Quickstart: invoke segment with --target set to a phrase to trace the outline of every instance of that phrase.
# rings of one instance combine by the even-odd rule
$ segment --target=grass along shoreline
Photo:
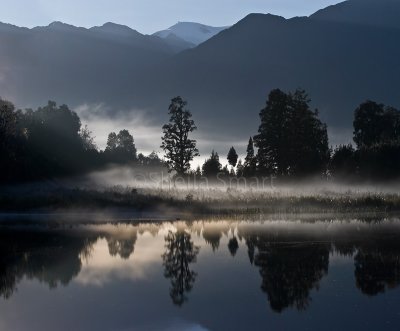
[[[42,213],[60,211],[88,212],[98,210],[108,210],[144,213],[148,212],[152,213],[214,215],[249,215],[264,214],[301,213],[391,213],[400,212],[400,194],[359,191],[346,191],[342,192],[328,191],[292,191],[288,190],[266,191],[208,189],[204,190],[182,190],[138,189],[127,187],[115,187],[104,189],[61,188],[49,189],[30,188],[32,189],[7,191],[0,193],[0,213],[27,213],[31,212]]]

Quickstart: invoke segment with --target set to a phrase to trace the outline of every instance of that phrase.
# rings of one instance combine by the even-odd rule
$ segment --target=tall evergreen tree
[[[258,148],[257,160],[259,170],[264,174],[269,174],[285,172],[284,169],[288,169],[288,156],[281,152],[288,149],[288,137],[290,114],[289,96],[285,93],[278,89],[275,89],[270,92],[265,109],[261,110],[260,114],[261,123],[259,127],[258,134],[254,138],[255,144]]]
[[[239,177],[243,177],[244,175],[244,167],[241,159],[239,159],[236,169],[236,176]]]
[[[170,170],[175,170],[178,175],[184,175],[190,168],[190,161],[192,161],[195,156],[199,156],[198,150],[196,147],[196,140],[190,139],[189,134],[197,129],[192,118],[191,120],[192,115],[189,110],[185,109],[187,102],[178,96],[171,100],[171,103],[169,107],[169,112],[170,118],[169,123],[163,126],[163,134],[161,147],[165,152],[165,156]]]
[[[210,156],[204,163],[202,167],[203,176],[211,178],[216,177],[219,172],[221,172],[222,166],[219,160],[219,156],[218,153],[213,150]]]
[[[278,89],[271,91],[266,106],[260,113],[261,125],[260,123],[258,134],[255,138],[255,143],[258,148],[257,160],[260,172],[264,174],[275,174],[284,176],[293,175],[303,175],[322,172],[329,159],[329,155],[328,138],[326,125],[322,123],[318,118],[318,111],[312,111],[309,105],[310,101],[304,90],[297,90],[293,93],[287,94]]]
[[[246,155],[245,160],[243,167],[243,176],[248,177],[254,176],[256,172],[256,168],[257,162],[255,157],[254,148],[253,138],[251,137],[250,137],[246,151]]]
[[[227,158],[228,161],[231,166],[234,167],[236,166],[238,159],[238,155],[234,147],[231,147],[228,153]]]

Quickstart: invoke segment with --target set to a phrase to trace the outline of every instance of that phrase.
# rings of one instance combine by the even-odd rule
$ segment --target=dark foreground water
[[[160,223],[82,225],[0,225],[0,330],[276,330],[400,330],[400,221],[394,219],[364,222],[355,220],[301,222],[280,220],[231,222],[225,221],[212,222],[208,221]]]

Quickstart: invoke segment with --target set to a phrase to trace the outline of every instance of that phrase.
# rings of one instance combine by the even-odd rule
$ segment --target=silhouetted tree
[[[81,138],[84,150],[88,151],[93,150],[97,151],[97,146],[94,141],[94,137],[92,135],[92,130],[91,132],[86,124],[80,131],[79,134]]]
[[[254,150],[253,138],[251,137],[250,137],[246,151],[246,155],[245,160],[243,167],[243,175],[246,177],[256,176],[256,171],[257,161],[255,157]]]
[[[273,174],[282,172],[286,173],[289,167],[290,156],[281,152],[285,149],[289,149],[289,137],[288,132],[290,129],[290,103],[289,96],[285,93],[278,89],[275,89],[270,92],[267,102],[266,107],[261,110],[259,115],[261,119],[261,123],[258,130],[258,134],[254,138],[255,143],[258,148],[257,159],[259,171],[264,174]]]
[[[400,143],[394,141],[385,143],[375,144],[368,147],[364,146],[356,151],[357,158],[360,176],[363,178],[378,179],[385,179],[398,178],[400,175]]]
[[[155,151],[153,151],[147,156],[146,156],[141,153],[138,154],[137,161],[138,165],[144,166],[145,167],[158,168],[162,168],[166,165],[165,164]]]
[[[120,148],[124,151],[134,159],[136,158],[136,149],[133,138],[129,131],[124,129],[119,132],[117,136],[118,146]]]
[[[202,167],[202,170],[203,176],[210,178],[216,178],[217,174],[221,172],[221,164],[219,160],[219,155],[213,150],[210,157],[204,163]]]
[[[189,134],[197,129],[192,118],[191,120],[192,115],[189,110],[185,109],[187,102],[178,96],[172,100],[169,109],[170,118],[169,123],[163,126],[163,135],[161,148],[166,152],[165,156],[170,170],[175,170],[178,175],[184,175],[190,168],[190,161],[192,161],[195,156],[199,156],[198,150],[196,147],[196,140],[190,139]]]
[[[239,159],[236,170],[236,175],[237,177],[241,177],[244,176],[244,167],[242,163],[242,161],[243,160]]]
[[[235,256],[239,247],[238,241],[236,237],[234,237],[230,239],[228,243],[228,248],[232,256]]]
[[[200,166],[197,166],[195,173],[196,177],[199,178],[203,175],[202,174]]]
[[[117,134],[113,132],[109,134],[107,142],[107,146],[105,150],[105,154],[109,162],[122,163],[127,163],[132,162],[137,160],[136,149],[132,135],[130,134],[128,130],[124,129]]]
[[[117,134],[114,132],[112,132],[108,135],[107,144],[105,151],[109,151],[110,152],[116,150],[118,145],[118,141]]]
[[[222,167],[221,171],[221,175],[225,177],[228,177],[230,174],[230,172],[227,165],[223,166],[225,167]]]
[[[24,135],[24,130],[19,125],[21,114],[15,111],[14,105],[7,101],[0,99],[0,153],[1,157],[0,166],[0,183],[4,181],[11,181],[21,170],[21,166],[24,162],[24,148],[26,144],[26,135]]]
[[[258,148],[257,158],[259,171],[263,174],[274,174],[283,176],[296,175],[305,175],[315,173],[322,173],[329,159],[329,154],[327,127],[318,118],[318,111],[312,111],[309,105],[310,101],[304,90],[297,90],[293,93],[287,94],[278,89],[271,91],[265,108],[261,110],[260,114],[261,122],[258,132],[254,139],[255,144]]]
[[[197,275],[194,271],[190,270],[190,264],[196,262],[196,258],[199,251],[199,247],[195,246],[191,239],[191,235],[182,230],[175,233],[170,231],[165,238],[165,244],[166,252],[162,255],[164,270],[164,276],[171,280],[170,296],[174,304],[180,306],[186,301],[188,300],[186,293],[190,292],[193,287]]]
[[[382,104],[378,104],[372,101],[366,101],[359,106],[355,111],[353,126],[354,126],[354,140],[358,148],[369,147],[379,143],[398,142],[400,141],[400,112],[394,108],[390,107],[386,107]]]
[[[231,147],[228,153],[227,158],[228,161],[231,166],[234,167],[236,166],[238,159],[238,155],[235,150],[234,147]]]
[[[80,135],[81,123],[77,114],[69,109],[66,105],[57,106],[55,102],[49,101],[47,105],[39,108],[35,111],[27,109],[22,117],[21,126],[25,128],[28,136],[28,143],[29,158],[32,163],[29,168],[40,176],[49,177],[74,173],[81,173],[87,170],[91,165],[85,156],[86,152],[84,144]]]
[[[13,104],[7,101],[0,99],[0,149],[2,153],[10,148],[10,139],[17,134],[17,114],[15,113],[15,109]]]
[[[334,151],[330,161],[329,168],[331,172],[334,177],[342,176],[346,178],[351,175],[353,176],[356,175],[357,167],[356,152],[350,143],[349,145],[341,145],[337,147]]]
[[[359,106],[355,111],[354,118],[354,140],[359,148],[356,152],[356,156],[358,164],[359,173],[362,178],[383,179],[388,179],[400,176],[400,112],[394,108],[385,106],[372,101],[366,101]]]

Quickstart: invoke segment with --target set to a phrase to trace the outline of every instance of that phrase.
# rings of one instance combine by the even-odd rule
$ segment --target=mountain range
[[[88,29],[55,22],[46,27],[27,29],[0,23],[0,95],[22,107],[43,105],[49,98],[76,107],[83,104],[106,106],[108,117],[124,111],[142,110],[158,125],[165,121],[169,100],[178,94],[187,99],[199,129],[210,139],[227,142],[242,141],[257,132],[259,110],[263,107],[269,91],[276,87],[287,91],[300,87],[309,93],[313,106],[319,109],[322,119],[327,122],[332,137],[336,136],[343,140],[350,139],[353,111],[359,103],[369,99],[399,107],[398,89],[400,82],[400,0],[351,0],[323,9],[308,17],[285,18],[268,14],[250,14],[229,28],[209,28],[209,33],[198,33],[206,26],[190,23],[181,23],[152,35],[143,35],[128,27],[110,23]]]
[[[213,27],[205,25],[199,23],[189,22],[178,22],[178,23],[165,30],[159,31],[154,34],[154,35],[165,39],[173,37],[178,38],[194,46],[196,46],[206,41],[220,32],[228,28],[229,27]]]

